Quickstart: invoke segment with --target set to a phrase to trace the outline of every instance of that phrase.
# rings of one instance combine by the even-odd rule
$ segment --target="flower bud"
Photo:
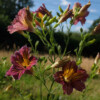
[[[60,18],[60,15],[57,11],[57,14]]]
[[[56,16],[54,17],[48,21],[50,22],[48,23],[52,24],[52,23],[57,21],[56,18]]]
[[[95,39],[88,41],[86,45],[87,46],[91,45],[92,44],[97,40]]]
[[[36,49],[39,43],[39,41],[36,41],[35,46]]]
[[[61,7],[62,6],[59,6],[59,10],[62,14],[63,12],[63,11]]]
[[[36,20],[40,23],[41,23],[41,19],[37,17],[36,16]]]
[[[68,56],[64,58],[63,59],[56,62],[50,67],[55,68],[63,67],[70,59],[70,57]]]
[[[59,24],[60,23],[56,23],[54,26],[55,29]]]
[[[100,53],[98,53],[95,59],[94,63],[97,64],[100,59]]]
[[[47,14],[45,14],[43,18],[43,23],[47,18]]]

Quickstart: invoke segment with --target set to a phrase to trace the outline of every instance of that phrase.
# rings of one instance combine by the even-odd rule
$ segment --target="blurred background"
[[[4,50],[8,51],[11,50],[15,50],[26,44],[29,46],[29,44],[28,42],[24,37],[17,33],[15,33],[11,35],[7,30],[7,26],[10,25],[10,24],[19,10],[20,9],[24,7],[25,7],[29,6],[31,11],[34,11],[38,9],[42,4],[43,3],[45,4],[47,9],[51,11],[52,11],[53,16],[56,16],[56,12],[60,12],[59,11],[58,9],[59,5],[63,8],[63,10],[67,8],[68,4],[71,4],[71,8],[72,8],[75,2],[79,2],[83,5],[87,4],[88,2],[88,0],[0,0],[0,50]],[[87,19],[86,24],[82,26],[79,22],[76,26],[74,25],[71,30],[72,35],[69,43],[68,50],[69,52],[70,50],[73,55],[74,53],[74,49],[78,47],[78,43],[79,43],[81,38],[80,37],[80,28],[83,28],[84,30],[84,32],[91,32],[94,28],[100,21],[100,11],[99,13],[100,5],[100,1],[98,0],[91,0],[91,7],[88,9],[90,13],[88,17],[85,19]],[[96,37],[96,42],[92,45],[88,47],[86,47],[83,51],[83,56],[88,56],[86,57],[94,56],[98,53],[96,52],[100,52],[100,35],[96,35],[94,36],[89,37],[92,38]],[[65,35],[67,39],[67,34],[66,36],[67,30],[66,24],[64,21],[63,26],[63,30],[59,27],[55,30],[54,35],[56,39],[57,42],[61,45],[62,49],[62,52],[65,47],[65,44],[63,40],[64,37]],[[36,35],[32,33],[31,36],[33,39],[33,45],[38,39],[40,42],[38,49],[41,53],[47,53],[47,51],[43,44],[42,43],[39,39]],[[69,20],[66,22],[69,23]],[[67,25],[69,25],[68,23]]]

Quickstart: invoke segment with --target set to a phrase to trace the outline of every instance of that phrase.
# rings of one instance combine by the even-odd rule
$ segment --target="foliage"
[[[11,62],[12,64],[8,71],[6,72],[5,76],[5,81],[9,80],[6,88],[4,89],[5,85],[3,85],[4,75],[4,71],[6,70],[2,70],[2,66],[6,66],[5,61],[6,63],[6,58],[2,58],[1,65],[1,86],[2,90],[0,95],[5,94],[9,91],[10,91],[12,95],[16,90],[16,94],[13,95],[13,98],[15,98],[17,93],[21,98],[18,99],[41,100],[50,100],[69,99],[67,98],[72,99],[71,96],[74,92],[75,91],[77,91],[78,95],[76,98],[80,100],[85,100],[88,98],[87,95],[92,88],[90,86],[92,85],[90,85],[93,80],[94,79],[98,78],[98,74],[100,74],[99,63],[100,58],[100,54],[98,53],[95,59],[93,64],[92,64],[90,73],[88,73],[85,69],[81,67],[82,61],[82,54],[84,49],[95,43],[96,39],[94,37],[94,32],[84,33],[82,27],[80,30],[81,35],[75,34],[74,33],[72,37],[71,28],[73,25],[77,25],[78,22],[81,22],[82,25],[85,24],[86,18],[87,17],[89,13],[88,9],[91,5],[91,4],[90,0],[87,4],[83,6],[82,7],[80,3],[75,3],[72,9],[70,9],[70,3],[67,8],[64,12],[60,6],[59,5],[59,9],[60,13],[56,14],[59,16],[52,16],[51,12],[47,10],[46,6],[44,4],[37,9],[36,11],[32,12],[29,9],[29,7],[20,9],[18,13],[12,22],[11,25],[8,26],[8,30],[11,35],[15,32],[16,32],[23,36],[29,43],[31,47],[31,48],[27,47],[27,45],[26,45],[22,47],[11,56]],[[39,57],[39,54],[37,49],[39,45],[39,41],[35,41],[34,45],[32,39],[31,35],[32,33],[36,35],[41,41],[47,50],[47,51],[49,55],[47,56]],[[54,34],[54,30],[62,23],[68,19],[70,19],[70,23],[67,27],[67,33],[64,34],[59,32],[59,34]],[[74,52],[76,57],[74,58],[70,57],[70,52]],[[71,40],[75,47],[73,47],[69,50],[68,48],[69,46],[71,47]],[[73,38],[74,38],[79,41],[77,46],[74,40],[73,42]],[[7,97],[11,99],[11,98],[8,94],[3,96],[3,99]],[[94,30],[100,31],[99,26]],[[29,74],[31,78],[27,78],[26,74]],[[64,97],[62,93],[68,95]],[[34,89],[35,91],[36,94],[33,94]],[[55,37],[58,36],[56,35],[60,36],[59,38]],[[62,43],[62,45],[59,41],[59,39]],[[32,89],[30,89],[32,84]],[[72,48],[75,48],[74,51]],[[25,85],[28,84],[28,87]],[[80,37],[80,40],[79,38],[75,37]],[[23,77],[24,75],[25,73],[25,77]],[[34,56],[32,54],[33,52]],[[38,87],[37,89],[35,88]]]
[[[0,27],[1,25],[0,32],[0,48],[6,47],[7,50],[7,44],[11,49],[13,46],[12,42],[13,43],[17,41],[18,40],[14,40],[13,42],[13,39],[14,37],[10,35],[9,34],[7,30],[7,26],[11,23],[11,21],[15,16],[19,10],[20,9],[27,6],[33,7],[34,5],[34,4],[33,0],[0,0]],[[18,35],[16,35],[16,37],[21,37]],[[21,41],[21,38],[20,39]]]

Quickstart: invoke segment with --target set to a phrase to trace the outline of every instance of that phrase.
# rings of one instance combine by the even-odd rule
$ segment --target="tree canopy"
[[[0,0],[0,47],[2,48],[7,46],[8,45],[14,45],[12,44],[16,42],[17,43],[16,39],[19,39],[19,35],[17,33],[15,38],[14,36],[13,38],[13,36],[8,33],[10,32],[7,32],[7,26],[10,25],[11,21],[13,20],[15,16],[21,8],[29,6],[29,7],[33,7],[34,5],[34,4],[33,0]]]
[[[3,14],[11,18],[13,18],[15,15],[19,10],[20,9],[27,6],[31,7],[34,6],[33,0],[0,0],[0,16],[2,14],[3,16]]]

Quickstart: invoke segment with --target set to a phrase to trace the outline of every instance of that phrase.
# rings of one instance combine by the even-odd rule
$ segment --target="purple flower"
[[[36,12],[36,15],[40,20],[41,18],[41,22],[42,23],[38,22],[37,18],[35,21],[36,25],[40,27],[44,26],[43,18],[46,13],[48,17],[49,16],[51,19],[52,17],[51,11],[50,13],[45,6],[45,4],[41,4],[43,5],[41,6],[34,12],[32,13],[35,14]]]
[[[15,53],[11,58],[12,65],[10,69],[7,71],[6,76],[13,76],[15,80],[16,79],[20,79],[20,78],[24,73],[29,74],[33,74],[32,66],[35,65],[36,65],[37,61],[37,58],[33,56],[30,56],[30,50],[27,46],[23,46],[20,50],[15,52]]]
[[[67,61],[65,65],[65,61],[63,65],[62,63],[63,66],[61,66],[62,68],[62,70],[55,73],[54,76],[55,81],[63,85],[63,90],[65,95],[66,94],[70,95],[72,93],[73,89],[74,88],[79,91],[83,91],[81,90],[85,89],[85,84],[84,83],[88,77],[88,75],[85,70],[81,69],[78,69],[78,67],[75,62],[76,61]]]
[[[78,2],[74,4],[73,8],[74,22],[75,25],[80,21],[82,25],[85,24],[85,20],[86,21],[85,17],[88,16],[89,12],[89,11],[86,10],[90,7],[90,4],[91,6],[90,0],[87,4],[82,7],[80,3],[78,3]]]
[[[15,32],[23,33],[24,30],[26,30],[30,32],[34,32],[34,29],[32,23],[33,19],[30,11],[29,10],[28,6],[27,8],[24,8],[20,10],[16,16],[11,24],[11,25],[8,26],[8,30],[10,33],[11,34]]]
[[[43,5],[41,6],[35,11],[41,13],[43,15],[47,14],[47,16],[50,16],[52,18],[51,12],[50,12],[46,9],[45,4],[41,4]]]

